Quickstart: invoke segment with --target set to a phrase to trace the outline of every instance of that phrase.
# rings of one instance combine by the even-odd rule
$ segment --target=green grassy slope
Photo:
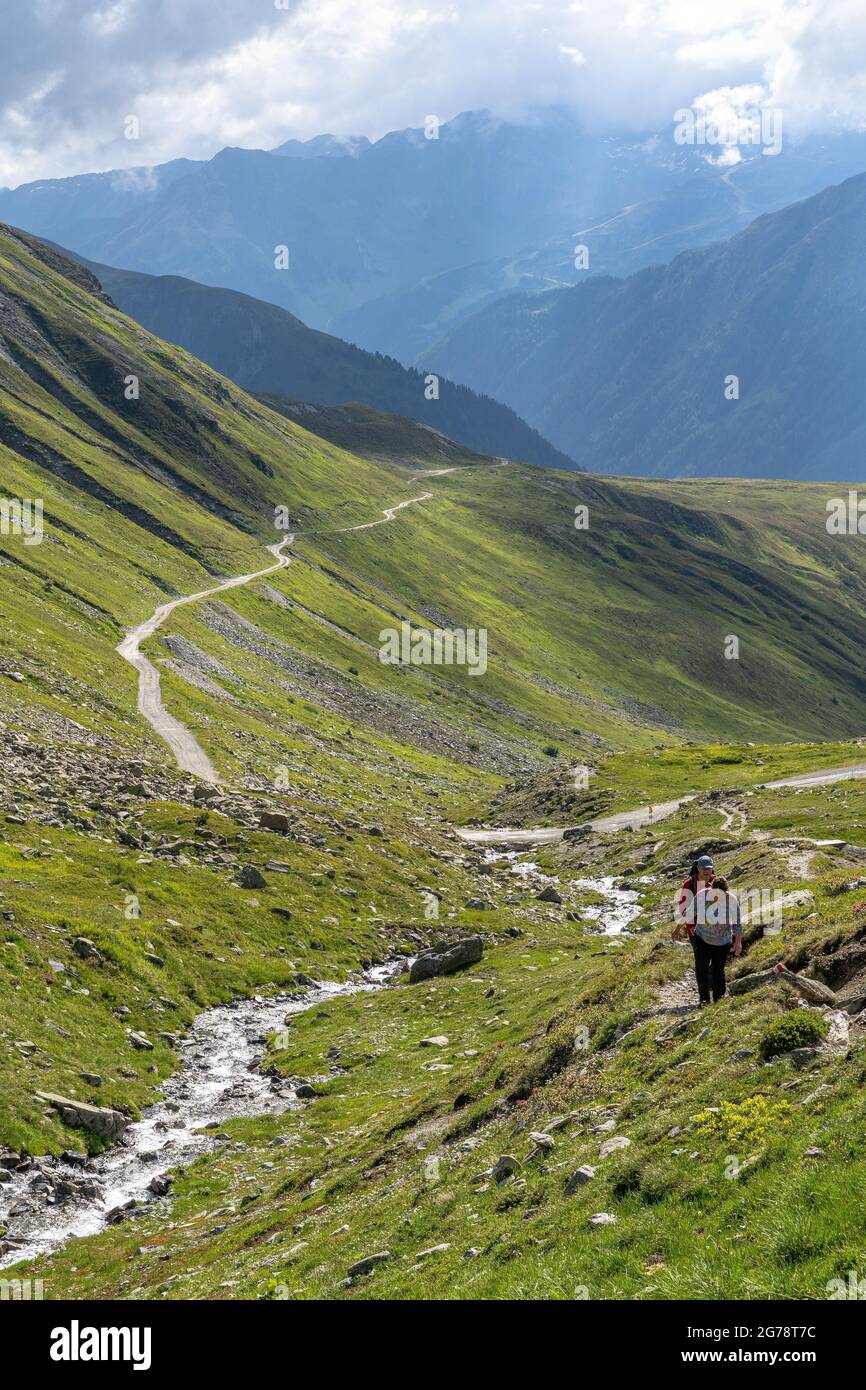
[[[272,1039],[268,1063],[291,1077],[323,1076],[337,1047],[341,1068],[299,1112],[229,1124],[223,1145],[179,1174],[169,1204],[19,1270],[75,1297],[202,1298],[824,1299],[830,1282],[862,1267],[866,1222],[862,1133],[866,1030],[853,1019],[846,1044],[766,1062],[761,1049],[771,1031],[818,1017],[784,984],[729,998],[702,1015],[682,1008],[691,996],[682,982],[690,952],[669,944],[671,896],[695,841],[719,838],[721,814],[733,810],[738,823],[716,858],[724,871],[739,868],[738,891],[763,886],[813,895],[786,910],[780,935],[747,929],[747,954],[729,972],[741,976],[783,960],[840,991],[866,989],[866,951],[854,884],[866,853],[866,791],[862,783],[844,788],[729,796],[692,805],[662,827],[536,855],[545,871],[557,874],[566,907],[542,907],[504,866],[486,884],[492,910],[475,917],[488,942],[482,964],[461,975],[420,985],[400,983],[366,1000],[337,1000],[292,1020],[287,1041]],[[639,866],[643,910],[632,935],[617,941],[598,937],[588,922],[582,875]],[[346,1280],[353,1262],[379,1251],[389,1256],[370,1276]],[[802,852],[809,840],[832,834],[850,839],[848,850]],[[522,1166],[500,1185],[489,1172],[502,1155],[514,1155]],[[588,1183],[567,1192],[570,1175],[587,1163],[596,1171]],[[549,1128],[551,1147],[542,1153],[531,1136]],[[589,1218],[603,1211],[616,1221],[595,1229]],[[614,1136],[629,1141],[608,1154],[601,1147]],[[435,1048],[418,1045],[432,1034],[446,1039]]]
[[[178,1184],[178,1207],[154,1209],[134,1230],[120,1226],[49,1261],[48,1293],[257,1296],[272,1286],[339,1294],[347,1263],[372,1243],[395,1262],[351,1293],[566,1292],[578,1263],[614,1237],[601,1264],[580,1280],[606,1297],[643,1290],[627,1232],[640,1236],[636,1249],[671,1256],[668,1288],[678,1297],[696,1278],[687,1248],[697,1200],[680,1193],[680,1168],[603,1187],[593,1211],[617,1205],[622,1226],[586,1235],[584,1205],[562,1204],[559,1168],[527,1170],[527,1187],[484,1191],[472,1178],[550,1110],[586,1094],[634,1119],[634,1152],[643,1164],[683,1160],[658,1148],[653,1111],[665,1095],[674,1120],[705,1103],[731,1033],[749,1040],[781,1009],[739,999],[723,1006],[695,1087],[650,1034],[608,1056],[611,1020],[640,1022],[657,986],[674,980],[674,957],[651,951],[663,938],[669,859],[678,863],[721,819],[711,802],[695,802],[661,830],[548,854],[568,893],[567,908],[581,916],[594,899],[578,879],[641,864],[659,876],[646,889],[642,932],[618,948],[600,942],[508,873],[483,871],[453,822],[483,816],[505,789],[540,784],[546,769],[588,760],[598,772],[592,792],[617,807],[697,788],[751,787],[767,773],[856,760],[862,727],[863,559],[856,547],[827,536],[817,489],[608,481],[488,463],[411,482],[403,465],[382,461],[382,422],[349,418],[350,452],[308,432],[122,316],[79,270],[19,235],[0,238],[0,439],[2,496],[43,497],[46,537],[34,546],[0,535],[0,1143],[32,1154],[85,1146],[81,1130],[70,1130],[35,1098],[37,1089],[117,1106],[136,1116],[177,1062],[167,1042],[148,1053],[131,1048],[126,1030],[183,1032],[202,1007],[304,978],[342,979],[363,963],[414,950],[439,933],[482,929],[487,947],[481,968],[426,988],[397,985],[353,1009],[350,999],[293,1024],[290,1048],[274,1062],[297,1075],[319,1075],[323,1053],[340,1046],[347,1071],[328,1083],[329,1096],[290,1117],[237,1123],[231,1131],[250,1146],[204,1158]],[[195,733],[225,779],[223,794],[207,805],[135,711],[135,676],[113,650],[123,630],[169,597],[266,564],[275,506],[286,505],[298,529],[288,569],[174,614],[144,648],[158,667],[168,709]],[[798,885],[804,867],[767,843],[781,834],[841,836],[861,846],[862,792],[756,793],[745,806],[747,882]],[[384,666],[378,659],[379,631],[408,621],[487,628],[490,665],[482,678],[457,667]],[[827,1266],[839,1221],[860,1219],[844,1168],[827,1164],[823,1201],[831,1204],[805,1254],[787,1265],[768,1237],[758,1288],[801,1289]],[[755,947],[756,960],[846,939],[857,931],[852,896],[829,886],[816,892],[818,917]],[[851,1060],[819,1059],[848,1124],[858,1123],[856,1047]],[[780,1192],[802,1193],[800,1128],[771,1152]],[[206,1217],[248,1175],[262,1191],[218,1236]],[[560,1035],[587,1021],[595,1038],[588,1081]],[[564,1166],[591,1158],[589,1123],[556,1140]],[[768,1077],[726,1070],[724,1096],[747,1099]],[[449,1243],[448,1259],[416,1271],[408,1257],[427,1245]],[[428,1185],[421,1160],[443,1144],[445,1179]],[[383,509],[426,491],[387,525],[343,531],[381,517]],[[816,874],[856,874],[855,860],[816,861]],[[740,1279],[739,1265],[719,1256],[707,1277]],[[850,1157],[827,1110],[833,1165]],[[262,809],[288,816],[288,832],[260,829]],[[264,870],[266,887],[237,887],[239,868]],[[449,1035],[442,1057],[418,1049],[421,1036]],[[425,890],[443,902],[439,925],[425,916]],[[123,400],[123,378],[141,379],[141,400]],[[741,639],[739,662],[724,659],[726,634]],[[574,530],[574,506],[589,506],[589,530]],[[461,1259],[468,1246],[494,1252],[485,1264]],[[94,941],[99,959],[74,949],[79,935]],[[189,1218],[199,1243],[166,1224]],[[549,1278],[538,1273],[538,1250],[550,1252]]]
[[[435,400],[427,397],[425,374],[379,352],[371,352],[311,327],[278,305],[229,289],[205,285],[180,276],[157,276],[81,260],[119,307],[158,336],[185,348],[249,391],[278,393],[284,396],[333,406],[357,400],[382,411],[397,411],[450,434],[472,448],[550,467],[571,467],[570,457],[555,449],[502,403],[477,395],[457,382],[441,379]]]

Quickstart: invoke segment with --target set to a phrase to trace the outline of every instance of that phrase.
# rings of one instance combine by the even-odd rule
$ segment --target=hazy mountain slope
[[[326,406],[308,401],[293,401],[281,396],[262,394],[258,398],[271,408],[279,411],[311,432],[361,457],[400,464],[423,470],[439,470],[467,466],[491,466],[489,457],[475,453],[434,428],[403,416],[386,413],[360,403],[351,403],[341,406]]]
[[[218,289],[174,276],[153,276],[84,261],[117,306],[157,335],[183,347],[248,390],[333,405],[356,400],[383,411],[399,413],[420,420],[476,450],[554,467],[570,467],[572,462],[500,403],[481,398],[466,388],[444,379],[439,382],[439,399],[427,400],[424,374],[310,328],[278,306],[229,290]]]
[[[310,324],[408,361],[489,296],[522,285],[535,290],[580,280],[573,264],[574,243],[585,242],[590,249],[590,273],[625,273],[668,258],[676,251],[734,233],[760,214],[866,168],[866,137],[812,137],[796,145],[786,137],[777,157],[745,146],[742,163],[732,170],[709,163],[719,148],[676,144],[673,127],[644,135],[588,133],[569,113],[544,109],[519,122],[471,111],[441,125],[437,139],[426,139],[423,130],[394,131],[375,143],[332,139],[287,143],[273,152],[227,148],[208,161],[175,161],[169,165],[36,183],[0,192],[0,217],[101,262],[225,286],[280,305]],[[289,247],[290,267],[276,271],[273,258],[277,246]]]
[[[537,298],[504,299],[462,324],[428,356],[435,366],[512,405],[583,466],[596,471],[666,475],[723,475],[842,479],[862,479],[866,421],[860,379],[866,354],[866,281],[860,249],[866,225],[866,178],[865,174],[757,222],[729,242],[680,256],[670,266],[648,270],[625,280],[602,279]],[[725,399],[726,377],[739,378],[739,399]]]

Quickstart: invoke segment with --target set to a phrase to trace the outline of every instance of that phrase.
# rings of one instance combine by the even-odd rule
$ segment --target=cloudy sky
[[[789,132],[825,125],[866,127],[866,7],[861,0],[459,0],[96,0],[4,0],[5,40],[0,59],[0,185],[116,167],[151,165],[177,156],[208,157],[226,144],[268,148],[291,136],[304,138],[327,131],[376,137],[391,129],[421,125],[429,114],[444,120],[462,110],[487,107],[512,115],[534,105],[568,103],[595,127],[650,129],[673,120],[675,110],[702,98],[712,111],[755,102],[783,110]],[[138,139],[125,138],[129,115],[138,118]]]

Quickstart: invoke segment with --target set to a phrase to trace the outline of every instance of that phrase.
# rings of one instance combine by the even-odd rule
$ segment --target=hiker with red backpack
[[[730,951],[737,957],[742,953],[742,932],[739,904],[726,879],[716,875],[712,858],[704,854],[692,864],[689,877],[684,881],[677,898],[676,919],[672,939],[681,940],[685,929],[694,953],[695,973],[701,1007],[720,1000],[726,992],[725,967]]]

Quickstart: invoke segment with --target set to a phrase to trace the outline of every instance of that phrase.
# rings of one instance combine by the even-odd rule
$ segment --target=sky
[[[674,121],[678,109],[695,104],[715,118],[733,120],[755,107],[782,110],[788,131],[866,127],[866,6],[862,0],[52,0],[50,0],[4,0],[5,41],[0,54],[0,187],[85,172],[156,164],[176,157],[207,158],[228,144],[268,149],[289,138],[308,138],[324,132],[378,137],[390,130],[422,125],[431,114],[444,121],[463,110],[487,108],[510,117],[544,105],[569,105],[592,129],[653,130]]]

